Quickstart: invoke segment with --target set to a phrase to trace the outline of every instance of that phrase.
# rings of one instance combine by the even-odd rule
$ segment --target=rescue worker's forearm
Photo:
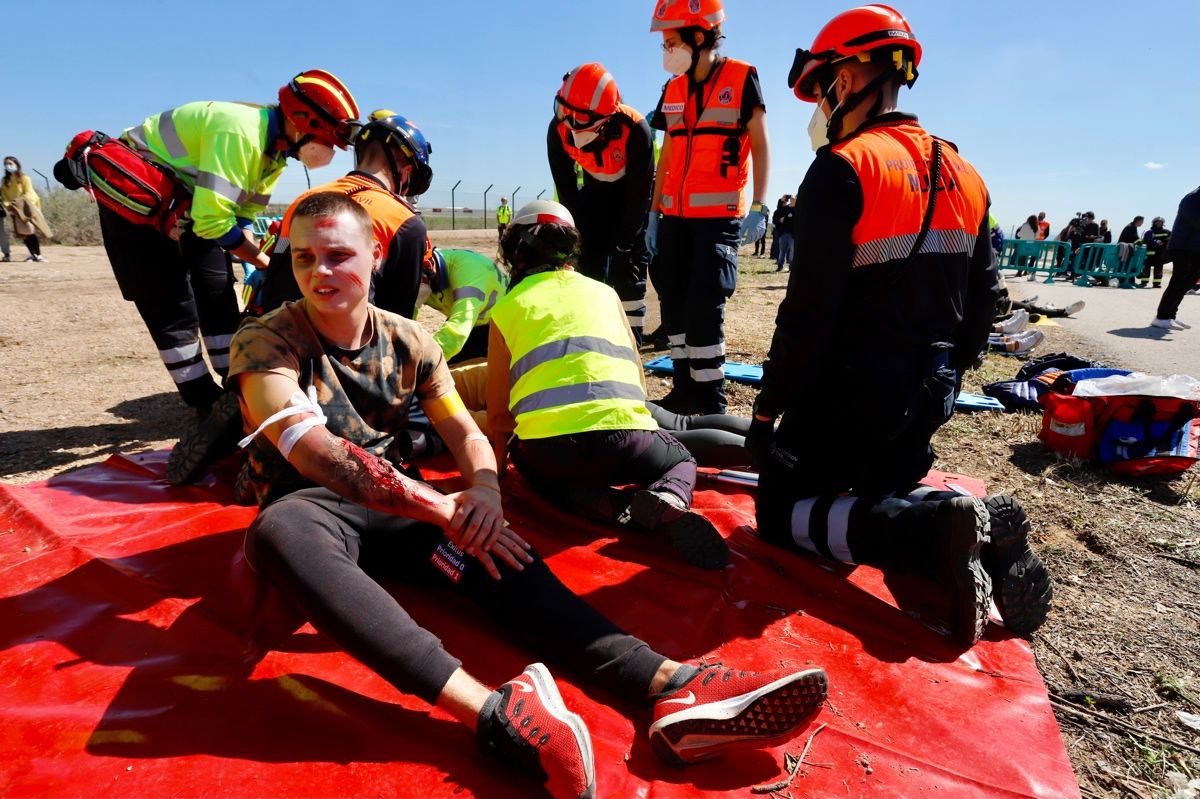
[[[770,154],[769,141],[764,111],[760,108],[755,111],[748,128],[750,134],[751,148],[753,189],[752,202],[766,203],[768,191],[768,180],[770,165]]]
[[[644,227],[652,196],[654,180],[652,155],[649,144],[634,150],[631,143],[626,174],[623,182],[625,186],[625,200],[624,209],[615,240],[620,247],[632,249],[638,232]]]
[[[960,373],[971,365],[985,346],[995,315],[997,299],[999,294],[998,278],[987,230],[987,218],[985,214],[969,266],[967,291],[964,303],[963,318],[958,329],[951,363]]]
[[[242,228],[243,239],[236,247],[226,248],[229,253],[236,258],[252,264],[257,268],[265,269],[270,267],[270,261],[268,257],[259,247],[252,237],[252,233],[248,229]]]

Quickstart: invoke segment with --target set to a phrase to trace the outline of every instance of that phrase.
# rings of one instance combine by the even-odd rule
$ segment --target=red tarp
[[[396,690],[305,626],[294,631],[241,558],[241,540],[254,510],[228,505],[228,493],[215,479],[193,488],[173,488],[163,480],[165,453],[120,457],[40,484],[0,487],[0,796],[450,796],[527,797],[540,791],[533,780],[477,754],[473,736],[446,715]],[[872,568],[847,569],[767,546],[753,534],[752,496],[739,488],[707,482],[696,503],[731,539],[734,567],[713,573],[687,568],[658,546],[632,532],[621,537],[545,506],[513,477],[505,502],[509,517],[569,586],[657,650],[677,659],[704,657],[748,669],[819,664],[830,674],[830,700],[815,723],[827,722],[791,786],[792,796],[1080,796],[1029,645],[992,624],[984,641],[963,655],[920,621],[942,618],[935,590],[918,579],[885,578]],[[592,732],[599,796],[750,796],[749,787],[781,779],[784,752],[799,753],[813,726],[787,745],[680,769],[660,763],[644,739],[649,710],[574,685],[549,653],[526,652],[509,643],[475,606],[439,591],[425,596],[396,585],[400,602],[486,683],[499,684],[536,659],[549,662],[568,705],[582,715]],[[953,481],[978,491],[980,483],[955,475]]]

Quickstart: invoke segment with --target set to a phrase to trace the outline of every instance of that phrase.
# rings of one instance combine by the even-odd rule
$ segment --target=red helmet
[[[902,73],[906,84],[910,87],[916,80],[922,49],[906,19],[896,10],[886,5],[872,4],[855,8],[837,15],[820,30],[810,50],[798,50],[789,77],[789,84],[799,99],[816,103],[815,82],[816,73],[822,66],[853,57],[866,61],[879,57],[873,51],[892,50],[892,64]]]
[[[590,128],[615,112],[620,101],[618,88],[611,74],[599,63],[587,63],[576,68],[564,76],[563,83],[555,98],[555,116],[567,126],[577,130]]]
[[[353,132],[351,124],[358,118],[359,109],[349,90],[338,78],[323,70],[305,70],[279,89],[279,103],[281,111],[302,135],[318,139],[345,150],[349,144]]]
[[[725,15],[721,0],[658,0],[652,17],[651,32],[655,32],[681,28],[696,27],[706,30],[712,30],[724,21]]]

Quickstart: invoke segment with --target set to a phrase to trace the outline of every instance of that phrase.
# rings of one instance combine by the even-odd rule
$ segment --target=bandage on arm
[[[297,415],[308,413],[314,414],[285,428],[279,435],[277,447],[285,459],[289,459],[292,451],[303,435],[313,428],[319,426],[324,426],[327,420],[317,402],[315,387],[309,386],[307,393],[298,390],[294,391],[287,406],[271,415],[260,424],[255,431],[238,442],[239,447],[246,448],[272,424]]]

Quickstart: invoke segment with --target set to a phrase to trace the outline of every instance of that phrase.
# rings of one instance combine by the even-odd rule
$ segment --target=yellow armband
[[[432,424],[437,424],[465,410],[465,406],[457,391],[452,390],[448,393],[435,399],[421,402],[421,407]]]

